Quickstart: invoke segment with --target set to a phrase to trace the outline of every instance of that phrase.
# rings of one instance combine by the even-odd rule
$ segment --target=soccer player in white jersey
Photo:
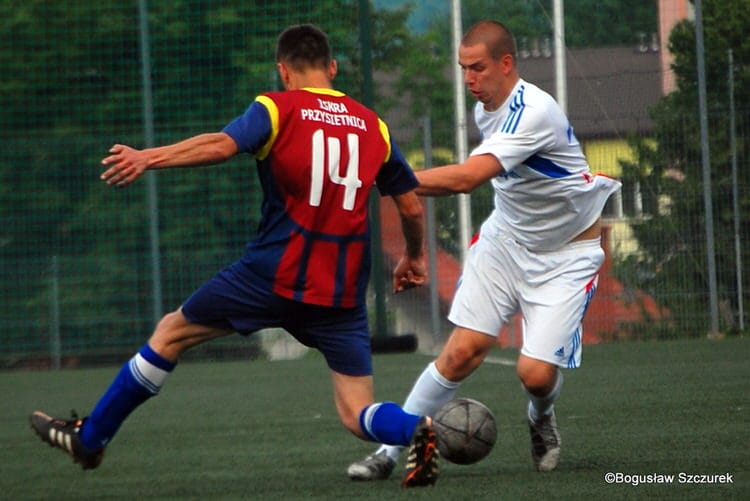
[[[494,210],[482,225],[478,238],[469,250],[448,317],[455,327],[437,359],[428,365],[416,381],[403,407],[408,412],[431,415],[454,396],[461,382],[481,364],[492,347],[501,328],[518,312],[522,313],[523,341],[515,369],[528,399],[527,417],[530,431],[532,460],[538,472],[556,469],[560,456],[560,439],[553,405],[560,393],[563,380],[560,368],[577,368],[581,363],[582,319],[597,284],[598,272],[604,258],[600,236],[600,215],[607,198],[621,186],[613,179],[591,173],[581,148],[563,111],[549,94],[521,78],[517,72],[515,40],[504,24],[483,20],[469,29],[461,41],[458,61],[463,70],[465,84],[477,100],[474,117],[484,139],[464,162],[417,172],[420,196],[441,196],[469,192],[488,180],[494,188]],[[395,464],[401,448],[382,445],[375,453],[349,466],[348,475],[355,480],[387,479]]]

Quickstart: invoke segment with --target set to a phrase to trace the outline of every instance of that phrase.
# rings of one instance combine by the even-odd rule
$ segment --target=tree
[[[122,191],[106,187],[98,179],[99,161],[113,142],[145,146],[138,2],[109,1],[53,3],[41,0],[11,0],[0,4],[0,128],[5,153],[0,160],[0,214],[11,223],[0,229],[0,281],[7,293],[0,302],[0,321],[26,339],[27,347],[46,344],[52,280],[57,280],[61,289],[63,339],[82,343],[89,335],[93,344],[142,336],[152,326],[148,221],[144,182]],[[341,71],[335,85],[356,97],[361,93],[357,0],[247,1],[173,0],[169,2],[148,2],[155,136],[155,143],[162,144],[208,130],[217,130],[245,109],[259,92],[279,89],[274,62],[274,48],[279,31],[291,23],[314,22],[328,32]],[[244,156],[214,171],[189,169],[158,174],[164,307],[171,309],[222,265],[237,257],[256,228],[261,201],[252,160]],[[408,45],[408,31],[404,28],[408,8],[393,11],[372,11],[375,65],[385,65],[402,46]]]
[[[657,0],[632,0],[625,2],[618,0],[576,0],[564,2],[566,33],[566,45],[571,48],[588,47],[623,46],[631,46],[638,43],[641,36],[649,37],[657,31]]]
[[[434,16],[426,32],[415,35],[409,46],[403,47],[398,65],[400,72],[396,85],[398,96],[407,96],[410,110],[405,119],[412,128],[425,115],[429,113],[432,125],[432,139],[435,146],[453,149],[455,141],[452,74],[451,64],[453,53],[450,16],[443,10]],[[638,0],[631,2],[621,2],[617,0],[581,0],[565,3],[566,40],[569,47],[636,44],[638,32],[656,32],[656,6],[654,0]],[[462,19],[464,30],[481,19],[492,18],[504,23],[514,34],[519,45],[528,45],[532,39],[552,38],[552,13],[551,2],[504,0],[463,0]],[[460,254],[456,239],[458,232],[456,203],[453,197],[436,200],[440,230],[440,245],[454,254]],[[486,184],[472,194],[472,226],[476,231],[492,206],[493,190]],[[409,150],[421,150],[421,134],[415,134],[413,140],[403,146]],[[467,101],[467,116],[472,120],[474,102]]]
[[[673,67],[678,89],[663,98],[653,111],[656,128],[656,147],[649,147],[642,141],[634,140],[639,164],[623,165],[624,173],[640,183],[642,190],[651,202],[650,217],[632,225],[641,250],[640,256],[632,256],[620,265],[620,272],[628,283],[647,290],[674,313],[671,318],[673,328],[680,334],[700,335],[706,332],[708,324],[705,226],[700,132],[698,126],[698,97],[694,22],[684,21],[676,26],[670,35],[669,48],[675,58]],[[719,267],[717,277],[723,328],[729,330],[736,328],[737,312],[733,217],[731,167],[728,137],[728,49],[732,48],[736,64],[734,69],[739,155],[742,164],[747,162],[749,149],[747,131],[750,126],[750,68],[744,63],[750,60],[750,44],[745,35],[750,28],[750,13],[745,0],[705,0],[703,4],[706,73],[709,84],[707,90],[714,219],[717,258],[727,265]],[[750,179],[747,169],[739,169],[741,234],[747,237],[750,232],[750,196],[747,189]],[[743,250],[743,261],[747,262],[750,252]]]

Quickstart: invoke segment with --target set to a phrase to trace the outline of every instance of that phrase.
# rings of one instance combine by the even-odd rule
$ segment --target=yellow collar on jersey
[[[314,93],[330,95],[340,97],[346,95],[342,92],[334,89],[327,88],[323,88],[305,87],[301,89],[307,91]]]

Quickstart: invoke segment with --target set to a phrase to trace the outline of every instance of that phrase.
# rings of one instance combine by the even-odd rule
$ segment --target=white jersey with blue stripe
[[[495,234],[509,232],[514,240],[532,251],[546,251],[559,249],[595,222],[600,216],[607,198],[621,187],[619,182],[605,176],[592,174],[579,143],[567,118],[552,96],[533,84],[520,79],[506,100],[496,111],[488,112],[479,101],[475,108],[475,120],[483,138],[482,143],[471,152],[471,156],[487,154],[495,156],[504,168],[504,173],[491,180],[495,193],[495,209],[483,226],[482,233]]]

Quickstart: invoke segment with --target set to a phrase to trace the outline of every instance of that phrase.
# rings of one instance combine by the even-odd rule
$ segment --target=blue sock
[[[174,368],[176,364],[165,359],[152,350],[147,343],[132,359],[125,363],[84,424],[81,431],[81,440],[87,448],[94,450],[104,447],[113,437],[121,425],[131,412],[150,397],[157,394],[169,374]]]
[[[374,403],[363,409],[359,416],[360,428],[369,440],[389,445],[398,445],[405,446],[409,445],[411,438],[420,416],[405,412],[401,407],[392,402]]]

